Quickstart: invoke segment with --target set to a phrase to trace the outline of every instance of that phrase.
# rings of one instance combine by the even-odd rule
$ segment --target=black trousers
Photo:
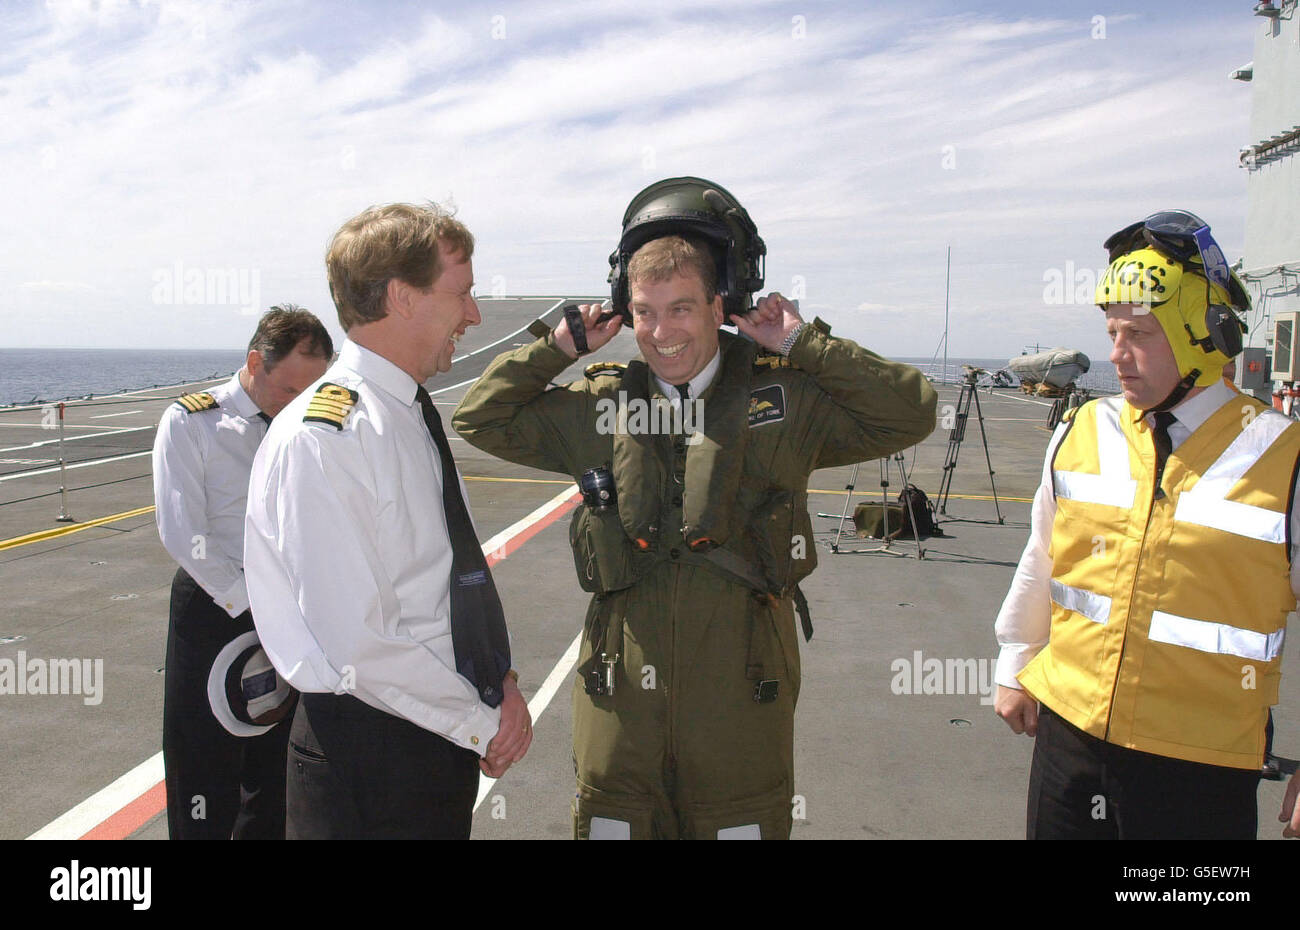
[[[1258,770],[1246,770],[1180,760],[1121,747],[1086,734],[1041,704],[1030,776],[1027,812],[1027,839],[1255,839],[1257,834],[1257,806]]]
[[[236,737],[223,728],[211,711],[207,691],[208,676],[218,652],[235,637],[254,629],[251,612],[232,618],[181,568],[173,579],[166,658],[163,731],[163,747],[169,835],[171,839],[284,839],[285,819],[284,768],[290,727],[284,722],[258,737]]]
[[[376,709],[349,695],[302,693],[294,715],[287,764],[287,838],[292,839],[468,839],[479,780],[478,755],[410,722]]]

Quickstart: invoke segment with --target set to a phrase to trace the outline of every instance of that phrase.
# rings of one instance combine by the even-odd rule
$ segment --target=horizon
[[[726,186],[746,206],[768,246],[766,293],[778,289],[845,335],[888,357],[927,358],[943,335],[946,248],[952,247],[950,356],[997,357],[996,346],[1051,342],[1101,356],[1105,329],[1079,311],[1104,260],[1101,243],[1112,231],[1159,208],[1184,207],[1206,217],[1231,261],[1245,244],[1246,178],[1236,154],[1249,139],[1250,89],[1228,75],[1251,58],[1259,23],[1248,4],[1154,2],[1135,13],[1068,1],[1048,9],[1015,0],[913,4],[808,3],[797,13],[772,0],[669,1],[649,11],[624,0],[585,0],[547,9],[512,0],[488,13],[452,5],[209,2],[49,0],[5,7],[0,19],[0,96],[12,135],[0,158],[14,184],[3,224],[8,260],[0,270],[0,321],[13,348],[202,348],[246,342],[257,312],[285,299],[316,311],[339,339],[323,272],[324,247],[341,222],[372,203],[434,199],[454,206],[476,236],[475,265],[480,295],[601,293],[623,210],[635,193],[658,178],[696,174]],[[78,346],[50,346],[50,331],[77,332]],[[1153,34],[1167,55],[1148,54]]]

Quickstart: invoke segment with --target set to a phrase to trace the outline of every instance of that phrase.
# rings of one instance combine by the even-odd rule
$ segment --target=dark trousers
[[[258,737],[236,737],[223,728],[211,711],[207,690],[208,676],[218,652],[235,637],[255,628],[249,611],[233,619],[213,601],[184,569],[177,571],[172,584],[165,676],[163,743],[169,836],[173,839],[283,839],[285,819],[284,769],[289,728],[284,722]]]
[[[382,712],[349,695],[302,693],[294,715],[287,764],[287,838],[292,839],[468,839],[479,780],[478,755],[404,719]]]
[[[1246,770],[1180,760],[1120,747],[1084,733],[1041,704],[1030,776],[1027,813],[1027,838],[1032,839],[1255,839],[1257,834],[1257,804],[1258,770]]]

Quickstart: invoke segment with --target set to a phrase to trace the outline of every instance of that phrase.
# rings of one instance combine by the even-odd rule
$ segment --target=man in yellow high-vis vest
[[[1126,227],[1106,241],[1111,264],[1097,288],[1096,301],[1103,310],[1123,395],[1086,403],[1053,435],[1033,508],[1031,535],[995,625],[999,642],[996,711],[1014,731],[1036,737],[1026,814],[1028,838],[1254,838],[1257,833],[1256,790],[1271,735],[1270,705],[1277,703],[1285,625],[1300,592],[1300,569],[1292,564],[1294,488],[1300,454],[1300,426],[1225,383],[1222,369],[1241,349],[1248,298],[1202,220],[1185,211],[1166,211]],[[1291,777],[1280,815],[1286,837],[1300,836],[1300,776]]]

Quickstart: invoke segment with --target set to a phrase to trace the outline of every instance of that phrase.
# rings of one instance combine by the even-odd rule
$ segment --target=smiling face
[[[421,382],[438,373],[449,371],[457,342],[467,329],[482,322],[477,305],[471,293],[474,285],[472,262],[458,252],[448,252],[441,241],[438,246],[441,272],[429,288],[414,292],[412,309],[413,337],[419,343],[422,374]]]
[[[706,299],[704,286],[698,275],[678,273],[662,281],[630,281],[630,306],[635,338],[644,358],[655,375],[673,385],[687,382],[706,367],[718,350],[718,328],[723,322],[722,297],[716,294],[712,300]]]
[[[1105,307],[1107,332],[1112,342],[1111,361],[1115,366],[1125,399],[1138,410],[1150,410],[1165,399],[1182,378],[1175,357],[1161,324],[1148,308],[1140,304],[1115,304]]]

